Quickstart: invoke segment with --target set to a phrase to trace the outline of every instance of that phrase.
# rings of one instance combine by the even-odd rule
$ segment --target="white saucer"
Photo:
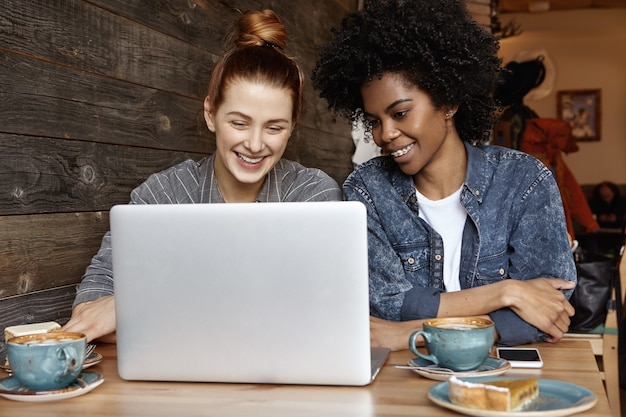
[[[457,377],[470,377],[495,376],[503,374],[511,369],[510,363],[506,360],[494,357],[489,357],[484,363],[474,370],[457,372],[443,369],[439,367],[432,362],[422,358],[416,357],[408,362],[409,365],[416,368],[412,370],[424,377],[435,380],[446,381],[453,375]]]
[[[39,391],[31,390],[23,386],[13,377],[4,378],[0,380],[0,396],[11,400],[29,402],[38,402],[51,401],[71,398],[85,394],[91,391],[104,382],[103,375],[99,373],[86,371],[81,373],[75,381],[69,386],[63,389],[46,391]]]

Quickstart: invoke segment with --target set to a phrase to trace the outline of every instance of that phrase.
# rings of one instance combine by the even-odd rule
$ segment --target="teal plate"
[[[458,378],[465,377],[491,377],[503,374],[511,369],[510,363],[506,360],[494,357],[490,357],[481,365],[477,368],[469,371],[455,372],[441,368],[432,362],[422,358],[417,357],[407,362],[411,366],[416,367],[413,371],[427,378],[442,381],[447,381],[450,376],[454,375]]]
[[[486,410],[459,405],[451,402],[448,395],[448,382],[439,383],[429,389],[428,398],[438,405],[466,415],[482,417],[500,416],[507,417],[553,417],[566,416],[584,411],[594,407],[597,402],[597,398],[594,393],[583,387],[573,384],[554,380],[538,379],[539,397],[523,410],[507,412]],[[487,382],[512,378],[497,377],[495,378],[470,378],[470,382]]]
[[[25,387],[15,378],[11,377],[0,379],[0,396],[9,399],[17,401],[36,402],[51,401],[71,398],[88,393],[104,382],[103,375],[95,372],[83,371],[74,382],[67,387],[62,389],[46,391],[41,391],[31,390]]]

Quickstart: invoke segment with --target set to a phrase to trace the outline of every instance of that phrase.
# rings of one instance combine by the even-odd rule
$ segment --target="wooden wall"
[[[108,211],[113,204],[127,203],[130,191],[149,175],[187,158],[197,159],[214,151],[213,138],[200,118],[204,94],[212,66],[222,49],[224,35],[237,15],[237,10],[272,8],[283,18],[291,41],[287,50],[298,59],[309,77],[316,59],[315,45],[330,38],[330,26],[337,23],[353,2],[345,0],[0,0],[0,330],[9,325],[51,320],[63,323],[68,320],[76,285],[99,246],[102,235],[108,230]],[[349,126],[344,120],[335,120],[308,82],[306,111],[288,146],[285,157],[322,169],[341,183],[352,169],[351,156],[353,149]]]

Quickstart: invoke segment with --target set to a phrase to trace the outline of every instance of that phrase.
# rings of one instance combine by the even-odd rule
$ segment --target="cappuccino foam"
[[[477,329],[481,327],[477,325],[464,323],[443,323],[435,326],[436,327],[441,329],[460,330],[468,330]]]

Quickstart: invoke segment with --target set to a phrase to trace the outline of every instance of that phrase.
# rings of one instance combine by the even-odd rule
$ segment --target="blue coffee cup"
[[[476,317],[458,317],[454,318],[437,318],[424,321],[423,330],[412,332],[409,341],[410,350],[418,356],[442,367],[456,371],[469,371],[477,368],[487,360],[494,342],[495,332],[494,323],[488,319]],[[428,354],[421,353],[415,346],[416,341],[419,336],[423,337]]]
[[[85,357],[86,339],[85,335],[81,333],[65,332],[50,332],[52,333],[36,334],[14,337],[7,341],[8,360],[14,377],[26,388],[36,391],[45,391],[65,388],[75,380],[81,372]]]

